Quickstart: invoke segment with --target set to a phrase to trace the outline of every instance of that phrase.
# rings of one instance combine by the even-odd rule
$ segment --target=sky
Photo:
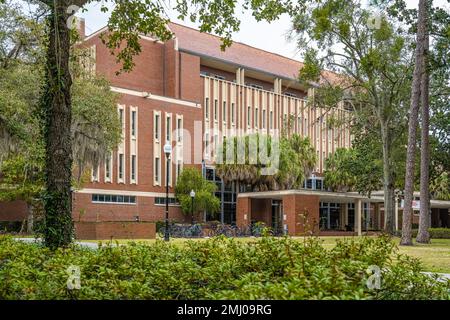
[[[286,39],[291,26],[289,17],[285,15],[278,20],[272,23],[262,22],[256,22],[249,12],[240,15],[241,23],[240,31],[233,35],[233,40],[247,44],[270,52],[277,53],[290,58],[301,60],[300,52],[296,47],[295,43]],[[86,34],[88,35],[100,29],[106,25],[109,15],[100,11],[101,5],[99,1],[86,6],[87,11],[78,15],[86,19]],[[170,10],[168,14],[171,20],[195,28],[198,26],[188,21],[181,21],[176,18],[176,13]],[[418,0],[408,0],[408,6],[414,8],[418,6]],[[448,9],[447,0],[435,0],[434,5],[446,5]]]

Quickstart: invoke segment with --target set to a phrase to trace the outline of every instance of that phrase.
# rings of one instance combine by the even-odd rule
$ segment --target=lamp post
[[[191,213],[192,217],[191,222],[192,226],[194,223],[194,199],[196,194],[194,190],[191,190],[190,194],[191,200]]]
[[[165,241],[169,241],[169,176],[170,160],[170,156],[172,151],[172,147],[169,141],[167,141],[164,147],[164,152],[166,156],[166,201],[165,222],[165,232],[164,239]]]

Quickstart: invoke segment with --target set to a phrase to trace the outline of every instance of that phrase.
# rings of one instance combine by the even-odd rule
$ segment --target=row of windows
[[[303,126],[304,136],[308,135],[309,127],[308,118],[305,117],[303,125],[302,116],[297,116],[297,122],[298,131]],[[267,113],[265,109],[262,112],[262,129],[266,129],[267,119]],[[269,129],[274,129],[274,115],[273,111],[270,111],[269,116]],[[247,126],[251,126],[252,117],[251,112],[251,108],[249,105],[247,108]],[[209,98],[205,98],[205,117],[208,121],[209,117]],[[214,120],[217,121],[219,112],[218,111],[218,101],[214,99]],[[231,116],[230,114],[232,124],[236,123],[235,122],[235,104],[231,102]],[[222,115],[222,119],[225,119],[223,123],[226,123],[227,115],[226,102],[223,102]],[[254,111],[254,119],[259,119],[260,115],[259,113],[259,109],[256,107]],[[259,120],[255,122],[255,127],[258,128],[259,124]],[[285,113],[284,117],[284,121],[287,122],[287,116]]]
[[[156,140],[160,140],[160,128],[161,122],[159,113],[155,115],[154,124],[154,139]],[[172,127],[171,116],[167,115],[166,118],[166,136],[165,134],[166,141],[171,141]],[[183,126],[182,119],[178,117],[177,122],[177,128],[176,133],[177,137],[176,141],[178,142],[182,142],[182,130]]]
[[[155,149],[160,147],[159,143],[161,136],[161,112],[154,112],[154,140],[156,144]],[[161,185],[162,179],[161,166],[161,160],[160,156],[157,152],[154,159],[154,181],[155,185]],[[175,135],[176,133],[176,142],[181,145],[183,141],[183,118],[181,115],[177,115],[175,124],[176,128]],[[165,117],[165,135],[166,141],[172,141],[172,114],[166,112]],[[181,171],[183,160],[179,158],[175,158],[176,164],[176,178]],[[169,166],[168,169],[169,178],[169,182],[172,181],[172,166]],[[182,157],[173,152],[173,157]]]
[[[92,197],[92,202],[101,203],[110,203],[129,204],[136,204],[136,196],[114,195],[93,194]]]
[[[155,200],[155,205],[165,205],[166,203],[166,198],[164,197],[156,197]],[[169,202],[169,205],[177,205],[179,204],[176,200],[175,198],[171,197],[168,198]]]
[[[232,124],[236,123],[235,122],[235,103],[233,102],[231,103],[230,114],[230,119]],[[209,97],[205,98],[205,117],[208,121],[209,117],[209,112],[210,106]],[[214,101],[214,120],[218,122],[218,117],[219,113],[218,108],[218,101],[216,98]],[[227,102],[223,100],[223,104],[222,111],[223,111],[222,116],[223,121],[226,122],[227,118]]]

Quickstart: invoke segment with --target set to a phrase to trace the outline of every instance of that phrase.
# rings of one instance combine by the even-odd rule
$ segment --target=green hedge
[[[429,228],[430,236],[433,239],[450,239],[450,228],[431,228],[430,230]]]
[[[430,277],[421,273],[422,267],[418,261],[409,257],[397,254],[396,246],[390,238],[384,237],[341,240],[331,249],[326,249],[318,238],[307,238],[303,241],[286,238],[265,237],[251,242],[244,242],[220,237],[204,241],[189,241],[184,244],[166,243],[158,240],[153,244],[132,244],[124,246],[101,246],[97,251],[75,246],[53,252],[38,245],[20,243],[9,237],[0,237],[0,299],[449,299],[450,283],[441,283]],[[377,265],[383,270],[380,290],[369,290],[366,284],[369,275],[366,270],[373,265]],[[68,274],[66,269],[71,266],[78,266],[81,271],[81,289],[69,291],[67,287]]]
[[[450,239],[450,228],[431,228],[429,230],[431,240],[432,239]],[[412,232],[412,237],[415,238],[417,237],[418,231],[417,229],[413,229]],[[397,232],[396,235],[401,237],[401,230]]]

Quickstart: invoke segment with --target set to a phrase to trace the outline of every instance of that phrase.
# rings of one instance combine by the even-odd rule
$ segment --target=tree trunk
[[[72,160],[71,127],[71,91],[72,81],[69,68],[70,40],[70,31],[67,25],[68,15],[67,10],[68,6],[66,1],[49,1],[50,13],[48,18],[49,30],[49,37],[47,50],[46,73],[46,84],[41,103],[45,119],[46,167],[45,171],[46,185],[46,192],[43,200],[45,211],[45,227],[44,236],[45,244],[52,249],[66,246],[72,242],[73,225],[71,214],[71,178]]]
[[[27,232],[29,235],[33,234],[34,220],[34,207],[33,205],[29,203],[27,206],[28,210],[27,225]]]
[[[416,240],[419,243],[429,243],[430,237],[428,230],[430,226],[430,202],[429,179],[430,154],[429,137],[430,116],[429,113],[429,84],[428,61],[429,39],[429,35],[427,34],[425,42],[425,54],[424,61],[425,68],[422,79],[421,90],[422,116],[421,145],[421,166],[420,189],[420,207],[419,228]]]
[[[387,124],[383,123],[381,125],[381,132],[383,148],[383,171],[384,193],[384,204],[385,224],[384,228],[385,232],[393,236],[395,232],[395,223],[394,219],[395,215],[395,190],[394,181],[391,162],[390,160],[391,156],[391,139],[389,135]]]
[[[403,212],[403,216],[401,245],[412,245],[412,234],[411,230],[412,224],[412,206],[414,190],[415,157],[416,153],[416,139],[421,90],[421,82],[424,69],[424,58],[427,18],[427,0],[419,0],[419,13],[418,24],[415,65],[413,80],[409,121],[408,144],[406,164],[405,183],[405,198]]]

